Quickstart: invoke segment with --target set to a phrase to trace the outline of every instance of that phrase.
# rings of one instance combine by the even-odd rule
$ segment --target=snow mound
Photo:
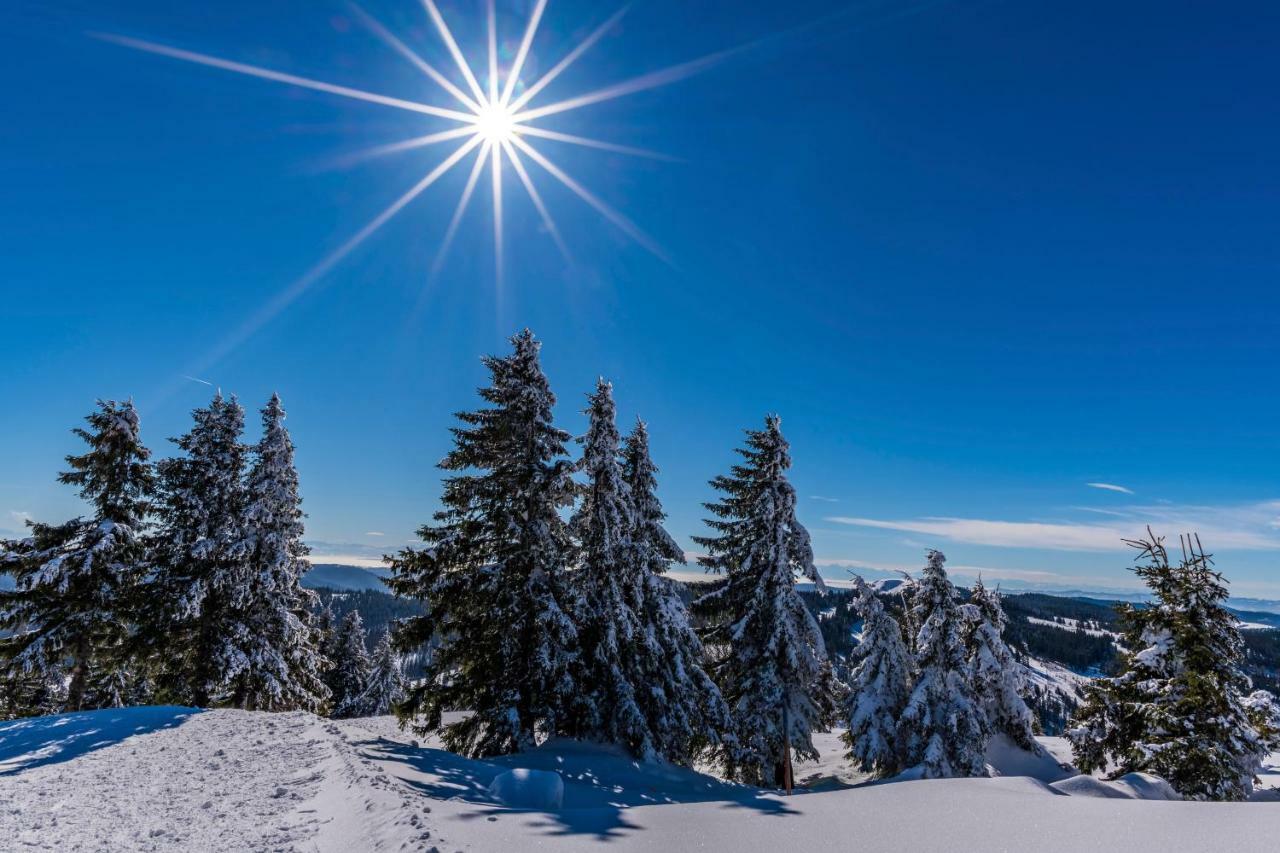
[[[992,776],[1025,776],[1047,783],[1054,783],[1072,776],[1072,771],[1066,769],[1048,751],[1032,752],[1020,747],[1001,732],[990,739],[985,755],[985,759]]]
[[[1182,800],[1181,796],[1173,789],[1169,783],[1160,777],[1144,773],[1129,773],[1116,780],[1115,784],[1131,791],[1133,799],[1175,801]]]
[[[1165,801],[1176,801],[1182,799],[1163,778],[1143,773],[1131,773],[1112,781],[1103,780],[1089,775],[1078,775],[1050,784],[1051,788],[1061,793],[1077,797]]]
[[[564,781],[557,772],[523,768],[516,768],[496,776],[488,787],[489,793],[502,804],[512,808],[552,811],[561,809],[564,799]]]
[[[1095,777],[1083,773],[1063,780],[1051,783],[1050,787],[1063,794],[1075,797],[1080,797],[1108,799],[1128,799],[1129,795],[1121,791],[1115,786]]]

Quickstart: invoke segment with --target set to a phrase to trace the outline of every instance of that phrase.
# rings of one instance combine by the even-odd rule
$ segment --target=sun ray
[[[433,0],[422,0],[423,4],[474,95],[477,101],[482,103],[486,100],[484,93],[452,34]]]
[[[498,100],[498,90],[499,86],[498,73],[495,0],[488,0],[487,7],[488,66],[489,75],[488,84],[488,106],[494,106]]]
[[[525,122],[638,92],[670,84],[700,72],[720,62],[737,51],[737,49],[717,52],[701,58],[678,64],[572,98],[516,113],[513,117],[514,121]]]
[[[331,164],[336,167],[342,168],[379,157],[427,146],[472,135],[476,132],[472,126],[465,126],[440,132],[412,138],[398,142],[385,144],[364,149],[336,159]]]
[[[470,151],[480,144],[479,137],[472,137],[432,170],[421,180],[393,202],[358,231],[273,298],[195,366],[195,373],[201,372],[227,355],[300,297],[342,260],[448,171]]]
[[[472,115],[448,109],[350,88],[185,50],[114,34],[93,34],[98,39],[143,51],[238,73],[382,105],[458,121],[468,122],[473,119]]]
[[[554,177],[618,227],[640,245],[665,262],[671,262],[663,250],[646,234],[626,217],[609,206],[572,178],[517,135],[512,137],[511,141]]]
[[[493,222],[496,278],[500,293],[504,280],[503,206],[502,201],[502,171],[501,167],[502,159],[495,148],[491,153],[490,157],[493,205]]]
[[[349,2],[348,5],[356,16],[360,18],[363,24],[388,45],[448,92],[469,109],[477,112],[481,105],[463,92],[435,68],[424,60],[398,38],[384,27],[381,23],[365,10],[354,2]]]
[[[573,264],[572,257],[555,223],[536,188],[523,165],[521,160],[513,145],[509,142],[503,141],[503,148],[520,180],[525,188],[550,235],[568,263]]]
[[[584,40],[537,81],[523,92],[509,107],[514,113],[526,104],[599,40],[602,36],[618,22],[629,8],[624,6],[591,33]]]
[[[512,65],[508,72],[500,103],[504,106],[508,105],[527,57],[548,0],[538,0],[528,22],[525,32]]]
[[[431,275],[432,281],[438,276],[454,239],[463,215],[469,203],[492,148],[492,142],[485,141],[481,149],[464,188],[447,229],[440,248],[433,263]]]
[[[680,162],[679,158],[646,149],[622,145],[575,135],[524,125],[517,125],[514,131],[522,135],[538,137],[603,150],[635,156],[672,162]]]

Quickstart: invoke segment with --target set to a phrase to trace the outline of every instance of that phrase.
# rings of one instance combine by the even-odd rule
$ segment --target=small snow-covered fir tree
[[[226,674],[234,705],[252,710],[317,710],[328,696],[322,677],[324,662],[318,651],[318,637],[311,623],[311,611],[317,596],[299,585],[307,567],[303,559],[309,550],[302,542],[304,528],[292,440],[284,424],[285,414],[279,396],[274,394],[262,412],[263,431],[248,478],[243,537],[249,550],[249,595],[244,599],[242,617],[247,633],[231,639],[240,653]]]
[[[809,535],[795,516],[796,495],[785,474],[792,461],[776,415],[767,417],[764,430],[747,430],[746,447],[738,451],[745,461],[710,482],[723,497],[705,506],[715,516],[706,522],[716,535],[694,538],[708,553],[698,561],[708,570],[723,575],[694,604],[707,620],[704,640],[712,650],[711,670],[734,717],[736,744],[715,750],[728,776],[752,784],[781,784],[784,778],[785,744],[789,741],[796,757],[817,758],[811,732],[824,729],[836,710],[834,680],[818,624],[795,589],[797,573],[825,588],[814,565]]]
[[[633,523],[630,497],[619,463],[619,437],[611,385],[600,378],[594,393],[588,395],[588,432],[580,439],[584,452],[578,468],[586,474],[581,503],[570,522],[570,531],[578,545],[578,563],[565,582],[572,591],[580,652],[571,669],[572,679],[578,686],[568,731],[580,738],[625,746],[640,758],[653,759],[658,753],[647,720],[638,702],[637,692],[646,688],[641,650],[644,637],[638,614],[643,606],[637,554],[632,542]]]
[[[1280,703],[1273,694],[1265,690],[1256,690],[1245,698],[1243,703],[1253,725],[1259,735],[1262,749],[1269,753],[1280,752]]]
[[[1241,667],[1245,650],[1236,618],[1224,605],[1229,592],[1221,575],[1212,568],[1212,559],[1200,549],[1198,539],[1184,538],[1182,562],[1171,565],[1163,540],[1148,531],[1147,538],[1128,543],[1140,550],[1136,572],[1154,593],[1153,604],[1143,607],[1125,606],[1120,676],[1093,680],[1085,689],[1085,698],[1068,733],[1078,766],[1086,772],[1113,768],[1112,776],[1138,771],[1162,776],[1185,798],[1201,800],[1240,800],[1249,797],[1268,749],[1267,738],[1256,726],[1244,693],[1251,686]]]
[[[989,735],[986,719],[975,694],[965,641],[968,624],[979,617],[971,605],[960,605],[944,568],[945,556],[940,552],[930,550],[926,567],[914,588],[911,605],[915,624],[919,625],[914,646],[916,678],[911,694],[899,719],[897,734],[907,768],[919,766],[923,778],[986,775],[984,755]]]
[[[194,409],[192,430],[174,441],[186,455],[164,460],[158,466],[161,486],[160,528],[153,547],[155,570],[150,599],[154,606],[147,620],[146,646],[155,669],[158,693],[164,700],[200,706],[231,701],[234,686],[230,681],[243,667],[242,647],[255,632],[243,614],[254,592],[250,562],[252,550],[245,536],[246,491],[244,482],[246,449],[241,442],[245,412],[234,397],[225,400],[219,392],[207,407]]]
[[[358,701],[368,685],[372,669],[372,664],[366,644],[364,625],[359,610],[351,610],[344,618],[337,629],[328,681],[332,692],[333,715],[339,717],[356,716]]]
[[[979,617],[973,624],[969,641],[975,693],[986,716],[989,730],[1002,733],[1023,749],[1039,754],[1044,752],[1034,735],[1034,718],[1022,696],[1026,689],[1024,668],[1020,665],[1003,639],[1006,618],[998,591],[987,589],[979,577],[971,591],[971,601]]]
[[[440,465],[454,474],[444,484],[443,507],[418,533],[428,547],[403,550],[392,562],[391,587],[397,594],[422,601],[425,615],[398,623],[394,643],[406,655],[435,642],[423,679],[415,683],[398,709],[404,720],[416,719],[419,732],[440,728],[443,709],[471,708],[472,716],[443,728],[442,737],[448,749],[474,756],[502,754],[533,747],[542,733],[560,733],[566,723],[564,710],[576,692],[568,673],[577,633],[566,607],[564,581],[574,549],[559,510],[572,502],[575,489],[565,447],[568,435],[554,426],[551,414],[555,399],[539,363],[539,345],[528,330],[512,338],[513,354],[485,359],[492,383],[479,392],[490,407],[458,414],[463,425],[453,430],[455,446]]]
[[[391,642],[390,630],[383,633],[374,651],[364,689],[357,696],[349,698],[337,709],[336,716],[365,717],[392,713],[396,705],[403,700],[405,693],[405,681],[400,658],[395,652]]]
[[[97,410],[85,418],[89,427],[73,430],[90,448],[85,454],[66,457],[70,470],[58,476],[61,483],[78,487],[80,496],[91,505],[94,515],[57,525],[29,522],[31,536],[4,544],[4,569],[14,577],[15,589],[0,592],[0,632],[7,633],[0,641],[0,681],[26,693],[30,711],[48,707],[61,690],[51,687],[65,674],[66,686],[60,710],[117,706],[133,675],[127,671],[129,652],[129,621],[138,599],[137,585],[145,569],[144,527],[154,484],[148,451],[139,440],[139,419],[131,402],[99,401]]]
[[[640,656],[644,688],[637,691],[637,700],[648,723],[657,751],[669,761],[687,763],[708,747],[725,747],[733,742],[733,722],[720,691],[704,668],[705,654],[674,581],[664,575],[672,562],[684,562],[683,552],[663,526],[666,515],[657,496],[657,469],[650,456],[647,426],[639,419],[622,446],[622,472],[631,500],[631,544],[634,549],[641,599],[642,640],[635,653]]]
[[[855,606],[863,621],[860,643],[853,649],[845,712],[848,727],[842,738],[849,748],[848,757],[868,773],[881,777],[894,775],[902,768],[903,752],[898,741],[897,724],[912,689],[913,663],[897,620],[887,611],[874,590],[855,575],[854,584]]]

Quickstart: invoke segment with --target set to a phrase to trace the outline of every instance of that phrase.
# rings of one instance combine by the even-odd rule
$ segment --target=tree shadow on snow
[[[563,741],[529,752],[483,760],[468,759],[438,748],[418,747],[378,737],[359,744],[372,759],[403,764],[425,778],[401,778],[406,784],[428,797],[476,804],[476,810],[459,815],[464,820],[495,819],[513,815],[536,815],[540,818],[529,825],[553,836],[590,835],[604,842],[643,828],[627,819],[627,812],[633,808],[699,802],[723,802],[723,808],[743,808],[783,817],[798,813],[782,799],[754,788],[729,783],[680,767],[639,763],[622,753],[595,745],[587,746]],[[501,803],[488,792],[494,777],[515,767],[556,771],[565,784],[563,808],[553,811],[517,810]]]
[[[149,706],[101,710],[12,720],[0,723],[0,777],[11,776],[36,767],[64,762],[101,748],[115,744],[129,737],[178,726],[201,709],[172,706]]]

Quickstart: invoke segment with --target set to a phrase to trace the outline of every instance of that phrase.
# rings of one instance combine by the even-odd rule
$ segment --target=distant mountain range
[[[370,591],[387,592],[384,579],[388,573],[386,569],[368,568],[338,564],[318,563],[313,565],[302,580],[302,586],[310,588],[325,588],[343,591]]]

